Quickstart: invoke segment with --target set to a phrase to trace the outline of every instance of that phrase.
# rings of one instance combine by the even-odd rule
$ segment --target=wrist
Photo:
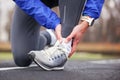
[[[89,27],[89,23],[86,21],[81,21],[81,25],[84,25],[85,27]]]
[[[81,28],[89,28],[89,23],[86,21],[81,21],[79,25],[80,25]]]
[[[88,16],[82,16],[81,19],[81,21],[86,21],[90,27],[91,26],[94,24],[94,18],[92,18]]]
[[[77,26],[78,28],[80,33],[85,33],[89,27],[89,26],[88,22],[84,21],[83,21],[78,25]]]

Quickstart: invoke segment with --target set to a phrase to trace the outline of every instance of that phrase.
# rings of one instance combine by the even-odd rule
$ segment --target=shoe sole
[[[34,61],[38,66],[47,71],[54,71],[58,70],[56,71],[62,70],[65,68],[63,67],[58,67],[50,68],[43,64],[38,62],[37,59],[34,59]]]
[[[59,71],[64,69],[64,65],[63,67],[57,67],[51,68],[39,62],[35,57],[36,56],[31,56],[33,55],[29,54],[30,58],[41,68],[44,70],[49,71],[57,71],[55,70]]]

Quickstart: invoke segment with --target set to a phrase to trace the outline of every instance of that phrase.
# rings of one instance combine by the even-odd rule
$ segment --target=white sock
[[[57,39],[53,30],[51,29],[46,29],[46,31],[50,34],[51,38],[51,42],[50,45],[52,46],[56,43]]]

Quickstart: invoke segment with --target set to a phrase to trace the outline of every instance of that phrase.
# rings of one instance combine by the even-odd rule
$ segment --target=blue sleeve
[[[51,29],[55,29],[55,28],[60,22],[60,18],[55,14],[57,13],[55,13],[48,7],[41,2],[41,0],[14,0],[17,5],[25,12],[29,15],[33,17],[39,24],[47,28]]]
[[[86,15],[91,17],[95,19],[99,18],[101,13],[102,8],[104,3],[104,0],[87,0],[83,13],[83,15]]]

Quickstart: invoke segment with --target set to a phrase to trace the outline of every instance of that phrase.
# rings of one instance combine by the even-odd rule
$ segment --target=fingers
[[[65,41],[67,43],[71,40],[73,36],[71,35],[67,37]]]
[[[67,37],[65,42],[67,43],[68,42],[73,38],[74,38],[75,34],[74,32],[70,32],[72,33]]]
[[[61,42],[62,41],[61,28],[61,24],[57,25],[57,27],[55,29],[55,31],[57,39],[58,40]]]
[[[71,51],[71,52],[68,57],[70,58],[74,53],[76,50],[74,51],[75,50]]]
[[[77,45],[79,41],[78,40],[74,40],[73,43],[72,49],[70,55],[68,57],[70,58],[74,53],[76,51]]]

